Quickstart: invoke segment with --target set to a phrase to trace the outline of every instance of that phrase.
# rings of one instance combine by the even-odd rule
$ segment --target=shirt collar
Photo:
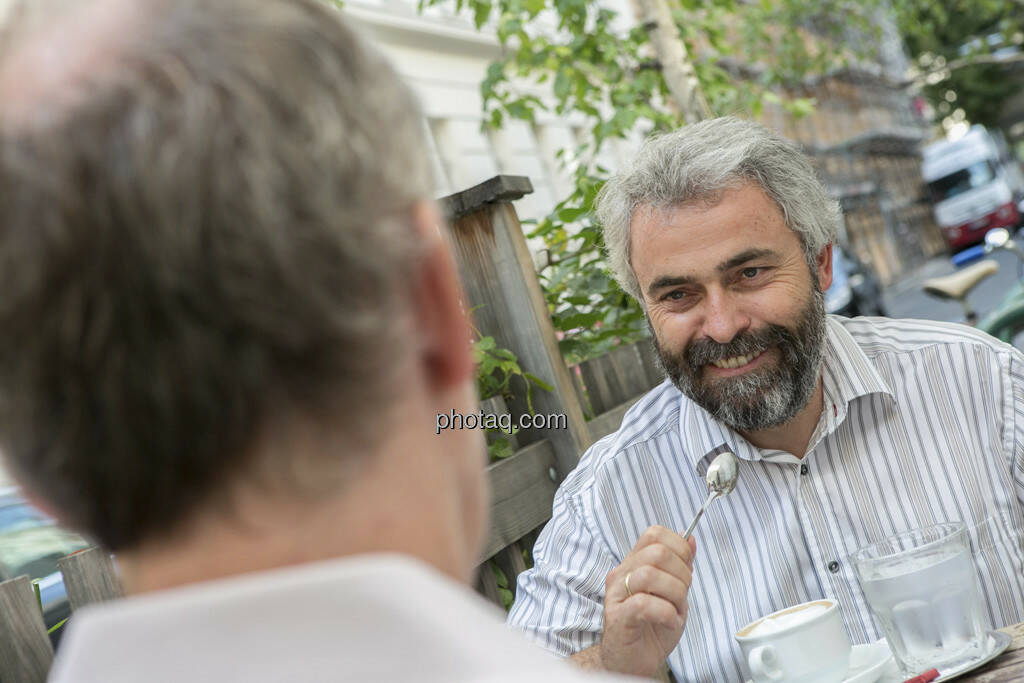
[[[893,389],[881,376],[871,361],[838,319],[829,315],[826,320],[825,346],[823,364],[823,386],[824,402],[823,411],[826,422],[825,434],[831,433],[846,417],[849,403],[860,397],[875,394],[886,395],[890,401],[895,399]],[[741,459],[753,461],[764,460],[763,452],[751,444],[739,433],[714,419],[708,412],[680,393],[679,427],[683,443],[691,446],[690,455],[698,472],[703,476],[711,459],[720,452],[730,450]]]
[[[120,683],[145,679],[158,682],[176,681],[277,680],[332,681],[348,678],[352,680],[398,680],[397,676],[381,672],[382,651],[402,652],[434,674],[452,661],[453,672],[468,665],[459,652],[497,646],[507,632],[495,609],[434,568],[410,556],[394,554],[368,554],[239,575],[116,600],[76,610],[48,680],[54,683],[89,681]],[[521,661],[529,661],[533,648],[506,643]],[[460,649],[444,650],[435,643],[460,643]],[[451,623],[469,631],[444,633]],[[429,608],[433,605],[445,605],[441,612]],[[244,650],[247,654],[241,661],[236,656]],[[285,678],[284,669],[295,675]]]

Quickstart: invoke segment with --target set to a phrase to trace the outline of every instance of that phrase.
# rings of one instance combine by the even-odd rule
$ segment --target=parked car
[[[83,538],[58,526],[55,522],[27,503],[15,487],[0,489],[0,580],[6,580],[24,575],[38,581],[44,619],[48,630],[69,616],[70,610],[62,575],[57,568],[57,560],[66,555],[90,546]],[[56,646],[63,630],[58,628],[51,636],[51,640]]]
[[[827,312],[850,317],[861,315],[886,316],[882,297],[882,289],[877,276],[871,268],[857,259],[853,254],[845,251],[839,245],[833,245],[833,282],[825,294],[825,307]]]

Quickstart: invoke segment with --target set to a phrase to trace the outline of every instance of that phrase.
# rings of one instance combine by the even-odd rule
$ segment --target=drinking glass
[[[860,583],[870,608],[884,631],[891,650],[904,673],[910,676],[932,668],[953,667],[984,655],[985,632],[990,628],[982,604],[980,590],[966,527],[963,523],[954,522],[935,525],[893,536],[858,551],[852,556]]]

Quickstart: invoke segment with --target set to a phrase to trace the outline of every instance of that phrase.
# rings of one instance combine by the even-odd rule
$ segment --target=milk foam
[[[809,606],[803,609],[763,619],[760,623],[749,632],[748,636],[759,636],[778,633],[818,617],[826,612],[830,607],[818,604]]]

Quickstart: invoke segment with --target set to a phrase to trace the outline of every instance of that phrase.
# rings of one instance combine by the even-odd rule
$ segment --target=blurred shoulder
[[[845,318],[840,316],[829,316],[830,321],[849,334],[862,351],[870,357],[886,354],[912,354],[940,346],[971,347],[977,351],[1001,354],[1013,352],[1013,347],[975,328],[963,324],[917,319],[898,319],[878,317]]]

